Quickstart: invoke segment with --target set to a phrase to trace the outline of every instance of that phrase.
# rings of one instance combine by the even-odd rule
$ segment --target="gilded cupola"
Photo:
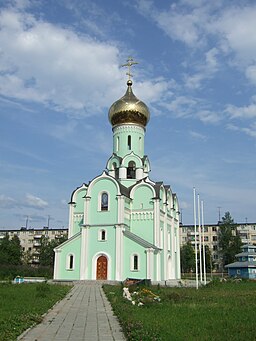
[[[121,65],[129,68],[128,74],[129,78],[127,82],[127,90],[124,96],[112,104],[109,110],[109,120],[112,125],[113,126],[125,124],[137,124],[144,127],[146,126],[150,118],[150,113],[148,108],[146,104],[140,100],[133,94],[132,87],[132,82],[130,78],[132,76],[130,72],[130,67],[136,63],[131,57],[127,60],[127,64]]]
[[[128,88],[124,96],[112,104],[109,110],[109,120],[113,127],[114,126],[122,124],[136,124],[140,125],[144,127],[146,126],[148,122],[150,117],[150,113],[148,108],[146,104],[140,100],[133,94],[132,87],[132,81],[128,79],[127,84]]]

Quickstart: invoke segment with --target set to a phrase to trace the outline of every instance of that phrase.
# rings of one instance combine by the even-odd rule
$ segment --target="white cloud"
[[[248,66],[246,69],[246,76],[252,83],[256,85],[256,64],[255,64]]]
[[[193,131],[189,131],[190,136],[196,139],[205,141],[207,138],[206,136],[200,133]]]
[[[256,138],[256,123],[253,123],[247,127],[243,127],[232,124],[229,124],[227,125],[227,129],[234,131],[242,132],[251,137]]]
[[[10,197],[3,194],[1,194],[0,197],[0,207],[3,208],[12,208],[16,206],[17,204],[16,200]]]
[[[247,106],[238,107],[233,105],[228,105],[226,108],[225,112],[232,118],[238,118],[251,119],[256,118],[256,104],[252,103]]]
[[[40,21],[31,15],[12,9],[3,9],[0,14],[1,27],[0,32],[0,43],[1,49],[0,60],[1,82],[0,93],[4,96],[39,102],[50,106],[58,110],[83,111],[85,107],[96,110],[95,103],[101,108],[108,103],[116,84],[121,78],[118,60],[119,52],[117,47],[110,43],[98,42],[86,36],[80,36],[70,29],[58,27],[46,22]],[[94,90],[97,84],[97,91]]]
[[[38,209],[43,209],[47,207],[48,205],[48,203],[42,199],[33,195],[28,193],[25,198],[24,202],[24,206],[33,208]]]

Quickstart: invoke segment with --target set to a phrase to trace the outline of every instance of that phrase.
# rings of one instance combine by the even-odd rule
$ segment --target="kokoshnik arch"
[[[177,196],[171,190],[170,186],[159,182],[152,181],[149,177],[150,167],[149,159],[144,153],[144,142],[146,127],[150,117],[149,108],[133,94],[130,69],[133,64],[138,64],[130,57],[124,66],[128,66],[128,73],[127,90],[124,96],[111,105],[108,114],[113,133],[113,152],[107,163],[106,168],[101,175],[96,177],[87,184],[83,184],[72,192],[70,204],[68,240],[55,249],[54,280],[114,280],[121,281],[127,278],[143,278],[155,281],[165,281],[171,279],[180,279],[179,215],[179,210]]]

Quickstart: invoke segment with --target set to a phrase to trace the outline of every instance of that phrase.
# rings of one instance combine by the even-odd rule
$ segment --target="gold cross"
[[[128,67],[128,72],[125,74],[128,75],[128,80],[130,80],[133,75],[131,73],[131,67],[136,64],[138,64],[138,62],[135,62],[132,57],[128,57],[127,62],[126,64],[121,65],[121,67]]]

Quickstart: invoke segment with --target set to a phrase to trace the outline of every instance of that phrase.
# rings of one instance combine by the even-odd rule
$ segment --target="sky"
[[[215,224],[228,210],[236,222],[256,222],[256,19],[256,2],[247,0],[232,1],[184,0],[175,1],[163,0],[24,0],[16,1],[0,0],[0,228],[19,228],[25,225],[36,228],[48,225],[52,228],[68,227],[68,204],[73,190],[102,173],[112,152],[112,128],[108,120],[108,110],[112,103],[124,95],[126,90],[127,70],[121,67],[131,55],[138,63],[133,69],[133,92],[150,108],[151,118],[147,126],[145,141],[145,152],[151,163],[151,179],[169,184],[178,197],[183,224],[193,224],[193,186],[204,204],[204,223]]]

